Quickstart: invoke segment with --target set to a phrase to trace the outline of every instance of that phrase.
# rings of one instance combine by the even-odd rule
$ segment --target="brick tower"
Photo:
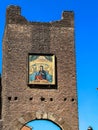
[[[2,130],[22,130],[26,123],[32,120],[39,119],[43,119],[50,120],[59,125],[61,129],[66,130],[78,130],[78,117],[77,102],[76,79],[76,69],[74,41],[74,16],[73,12],[64,11],[62,15],[62,20],[48,23],[38,22],[29,22],[21,15],[20,11],[20,7],[16,6],[10,6],[7,8],[6,23],[3,41],[3,62],[2,85],[2,123],[1,121],[2,126]],[[39,74],[44,67],[45,71],[46,69],[45,76]],[[40,65],[41,70],[35,73]]]

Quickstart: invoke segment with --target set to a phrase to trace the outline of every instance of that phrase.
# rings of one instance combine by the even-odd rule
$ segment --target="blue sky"
[[[34,120],[29,122],[25,125],[28,126],[30,128],[32,128],[32,130],[61,130],[61,128],[53,122],[52,122],[48,120]],[[47,124],[48,124],[48,125],[47,126]],[[44,126],[44,127],[43,128],[43,126]]]
[[[98,86],[98,0],[1,0],[0,3],[0,72],[2,72],[2,39],[4,31],[5,21],[6,11],[6,7],[9,5],[19,5],[22,9],[22,15],[30,21],[38,21],[47,22],[51,21],[60,20],[62,11],[67,10],[69,10],[74,11],[75,15],[75,36],[76,56],[77,77],[77,83],[78,99],[79,119],[79,126],[80,130],[86,130],[89,125],[91,125],[92,126],[94,130],[98,130],[98,92],[96,89]]]

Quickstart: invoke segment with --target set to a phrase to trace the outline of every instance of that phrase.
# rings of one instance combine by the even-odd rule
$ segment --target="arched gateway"
[[[42,130],[40,129],[45,130],[50,130],[48,129],[55,130],[61,130],[61,128],[55,123],[49,120],[43,119],[45,120],[41,119],[38,119],[40,120],[34,120],[26,123],[21,129],[22,130],[34,130],[32,129],[38,130]]]
[[[55,123],[63,130],[78,130],[78,115],[77,104],[76,81],[75,53],[74,42],[74,16],[73,12],[69,12],[65,11],[62,15],[62,20],[48,23],[34,22],[28,22],[20,13],[20,7],[16,6],[9,6],[7,9],[6,19],[6,23],[3,41],[3,62],[2,85],[2,126],[3,124],[2,130],[28,130],[30,129],[28,125],[25,125],[29,122],[36,119],[43,120],[47,120],[51,123]]]

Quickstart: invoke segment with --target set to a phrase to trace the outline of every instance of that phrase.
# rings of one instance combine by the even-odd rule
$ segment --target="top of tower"
[[[6,13],[7,17],[6,15],[6,23],[9,24],[18,24],[16,23],[21,24],[38,24],[36,23],[40,24],[44,24],[46,23],[44,22],[45,23],[41,22],[29,22],[28,19],[27,21],[25,17],[21,16],[21,8],[19,6],[11,5],[9,6],[8,7]],[[64,11],[62,14],[62,19],[57,21],[49,22],[45,24],[47,24],[51,25],[52,24],[56,25],[57,27],[60,23],[60,27],[61,25],[64,26],[73,27],[74,25],[74,12],[72,11]]]

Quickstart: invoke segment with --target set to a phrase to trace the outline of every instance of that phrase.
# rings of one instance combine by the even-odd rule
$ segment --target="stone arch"
[[[25,125],[26,123],[32,121],[33,120],[40,119],[38,120],[42,119],[49,120],[54,123],[58,125],[61,129],[62,130],[73,130],[70,126],[70,125],[66,123],[65,119],[62,118],[57,115],[53,114],[55,113],[48,112],[44,112],[39,111],[35,112],[30,113],[32,112],[30,112],[23,115],[21,117],[14,120],[13,121],[13,127],[9,129],[11,130],[15,129],[13,130],[22,130],[23,127],[25,128],[23,129],[24,130],[26,130],[25,127]],[[27,130],[29,130],[31,129],[27,128]]]
[[[60,128],[58,129],[62,130],[62,129],[59,125],[52,121],[48,119],[34,119],[36,120],[32,120],[26,123],[20,130],[32,130],[32,125],[30,125],[36,121],[37,123],[42,123],[41,120],[42,122],[43,120],[43,124],[46,122],[53,125],[54,127],[55,125],[57,129]],[[37,122],[37,121],[38,121],[39,122]],[[28,124],[29,124],[29,125],[28,126]],[[44,127],[45,127],[46,126],[44,126]]]

